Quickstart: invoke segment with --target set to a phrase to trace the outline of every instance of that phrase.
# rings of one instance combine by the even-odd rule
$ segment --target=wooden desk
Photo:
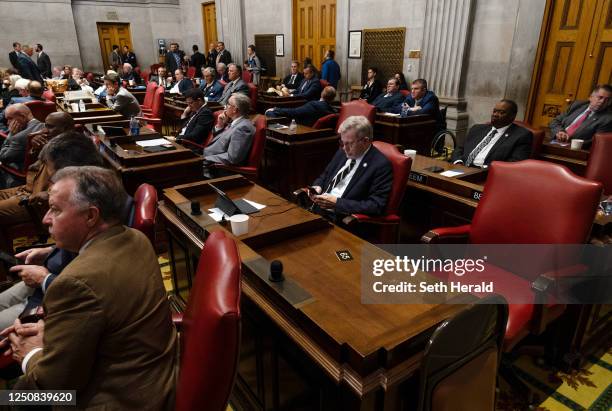
[[[242,178],[234,177],[213,180],[215,185],[226,191],[231,198],[259,198],[270,206],[251,216],[261,231],[268,230],[266,241],[251,241],[250,234],[237,240],[242,263],[242,339],[237,381],[231,400],[238,409],[261,410],[301,408],[310,410],[327,409],[397,410],[402,400],[416,402],[416,398],[406,398],[411,392],[403,383],[414,386],[423,349],[434,327],[463,308],[459,305],[416,304],[412,305],[361,304],[361,278],[362,251],[366,248],[378,258],[389,258],[390,255],[337,227],[321,224],[305,210],[297,208],[285,212],[288,203]],[[164,204],[159,208],[169,236],[171,267],[174,273],[188,276],[196,265],[203,243],[202,237],[215,230],[225,230],[221,226],[185,215],[190,201],[199,200],[203,209],[213,202],[214,198],[206,187],[207,181],[172,188],[164,191]],[[269,260],[282,260],[286,280],[278,285],[267,281]],[[336,250],[348,250],[355,260],[342,262],[335,255]],[[265,219],[256,214],[269,215]]]
[[[394,144],[399,144],[403,146],[407,149],[412,149],[417,150],[417,153],[423,155],[430,155],[431,146],[436,130],[436,124],[434,118],[428,115],[415,115],[404,118],[386,115],[382,113],[377,113],[374,126],[374,135],[375,139]]]
[[[66,112],[72,116],[76,124],[82,124],[80,125],[102,122],[124,120],[124,116],[117,112],[100,103],[86,103],[86,112],[74,112],[70,106],[64,108],[63,101],[58,100],[56,104],[58,111]]]
[[[310,184],[313,180],[321,174],[338,149],[338,137],[333,129],[323,129],[319,130],[303,125],[298,125],[296,132],[292,134],[288,128],[278,129],[272,125],[268,127],[261,174],[260,172],[261,183],[271,190],[286,198],[290,198],[292,191]]]
[[[275,94],[259,93],[257,101],[257,113],[264,114],[267,109],[275,107],[287,108],[291,108],[298,107],[306,103],[305,99],[299,97],[287,96],[279,96]]]
[[[144,88],[127,87],[126,89],[134,96],[141,105],[143,104],[146,93],[146,87]]]
[[[582,176],[585,172],[589,154],[589,150],[572,150],[569,144],[562,146],[558,144],[551,144],[550,140],[544,142],[539,155],[540,159],[564,165],[568,167],[572,171],[577,174]]]
[[[181,116],[187,106],[184,96],[164,96],[164,106],[163,123],[167,128],[166,134],[177,135],[181,128]],[[209,102],[205,105],[213,112],[224,109],[223,105],[217,102]]]
[[[149,183],[160,189],[182,183],[198,180],[202,178],[202,158],[183,146],[169,142],[176,149],[154,153],[147,152],[140,146],[134,143],[125,143],[119,142],[113,145],[110,138],[103,136],[99,136],[101,153],[104,158],[119,174],[128,193],[132,195],[141,183]],[[158,133],[146,128],[141,128],[141,135],[136,137],[136,141],[148,140],[161,137]]]

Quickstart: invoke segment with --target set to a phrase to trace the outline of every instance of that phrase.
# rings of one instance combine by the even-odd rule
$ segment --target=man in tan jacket
[[[113,171],[95,167],[65,167],[53,176],[49,199],[50,208],[43,220],[59,247],[79,254],[48,287],[43,303],[46,320],[33,324],[21,324],[17,319],[15,325],[1,333],[9,336],[13,358],[20,361],[25,375],[17,382],[15,389],[46,390],[76,390],[77,407],[87,409],[139,409],[159,410],[172,408],[175,382],[175,353],[176,333],[173,326],[157,259],[151,244],[143,234],[119,223],[126,194]]]

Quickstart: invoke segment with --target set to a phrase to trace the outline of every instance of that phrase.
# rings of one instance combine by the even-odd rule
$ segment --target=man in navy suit
[[[213,114],[205,105],[203,92],[198,88],[187,89],[184,95],[186,99],[187,107],[181,116],[181,120],[183,123],[183,127],[176,140],[179,144],[183,140],[189,140],[201,145],[207,138],[214,124]]]
[[[303,74],[298,71],[299,63],[300,62],[293,60],[290,67],[290,72],[283,80],[281,86],[286,88],[290,90],[294,90],[299,87],[303,79]]]
[[[403,99],[402,95],[399,91],[399,81],[394,78],[390,78],[387,83],[386,93],[381,93],[371,104],[375,106],[378,111],[385,112],[389,112],[393,110],[393,108],[402,103]]]
[[[44,85],[44,81],[38,67],[31,58],[33,54],[33,48],[27,44],[22,46],[24,53],[19,54],[19,64],[21,69],[21,73],[22,77],[32,80],[35,80]]]
[[[340,222],[344,216],[356,213],[370,215],[381,215],[384,211],[391,191],[393,178],[392,167],[388,159],[372,145],[373,133],[372,126],[364,116],[350,116],[339,127],[341,147],[325,170],[313,183],[312,187],[316,193],[310,192],[309,197],[317,207],[314,209],[335,222]]]
[[[445,125],[439,109],[439,102],[437,97],[432,91],[428,90],[426,79],[417,79],[412,82],[411,87],[411,94],[408,95],[402,103],[395,106],[391,111],[395,113],[405,113],[406,116],[417,115],[431,115],[436,121],[437,130],[445,129]]]
[[[218,101],[221,97],[223,93],[224,88],[221,84],[215,77],[216,73],[213,67],[202,67],[202,73],[203,77],[201,81],[199,86],[202,91],[206,101]]]
[[[332,86],[327,86],[322,91],[320,100],[316,101],[310,101],[300,107],[292,108],[279,108],[277,107],[266,110],[266,117],[288,117],[296,120],[296,122],[307,126],[311,126],[319,119],[329,114],[335,113],[337,111],[331,106],[331,102],[335,99],[336,91]]]
[[[301,97],[307,100],[315,100],[319,99],[321,91],[321,86],[320,81],[318,77],[314,76],[314,70],[312,65],[308,65],[303,69],[304,78],[299,87],[294,91],[293,96]]]
[[[191,79],[185,77],[182,69],[176,69],[174,73],[176,81],[173,85],[169,92],[172,94],[183,94],[189,89],[193,88],[193,83]]]
[[[518,109],[516,103],[511,100],[503,99],[495,105],[491,117],[491,124],[478,124],[473,126],[468,133],[464,144],[457,147],[453,153],[451,161],[455,164],[462,164],[469,166],[486,168],[493,161],[521,161],[529,158],[532,148],[533,134],[528,130],[513,123]]]

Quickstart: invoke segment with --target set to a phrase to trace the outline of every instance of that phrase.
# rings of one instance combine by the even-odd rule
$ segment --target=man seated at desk
[[[596,86],[592,92],[588,101],[577,101],[571,104],[566,112],[557,116],[550,124],[550,129],[552,137],[560,142],[567,142],[572,139],[580,139],[584,140],[583,148],[590,148],[594,134],[600,132],[607,132],[612,131],[612,86],[608,84]]]
[[[381,152],[372,145],[373,135],[373,128],[365,116],[350,116],[339,127],[341,148],[337,152],[322,174],[314,181],[312,185],[317,194],[309,193],[310,198],[316,206],[315,210],[339,224],[344,216],[356,213],[370,215],[379,215],[384,212],[392,186],[393,176],[391,163]]]
[[[220,62],[216,64],[216,76],[217,80],[226,82],[227,84],[230,80],[227,72],[227,65],[224,63]]]
[[[209,134],[213,126],[214,122],[212,113],[204,104],[204,96],[201,89],[193,88],[186,91],[184,95],[186,99],[187,106],[181,116],[181,120],[183,123],[183,127],[176,140],[178,144],[183,140],[187,140],[192,141],[198,144],[202,144]]]
[[[395,106],[390,112],[399,113],[406,116],[417,115],[431,115],[436,121],[436,126],[439,131],[445,128],[445,126],[439,108],[439,101],[437,97],[432,91],[428,90],[426,79],[417,79],[412,82],[411,87],[411,93],[406,97],[402,103]]]
[[[200,84],[200,88],[206,101],[217,101],[221,98],[224,88],[220,82],[215,78],[215,70],[210,67],[202,67],[203,80]]]
[[[299,87],[292,93],[292,96],[301,97],[307,100],[315,100],[319,99],[321,91],[321,86],[319,78],[314,75],[314,69],[312,65],[307,65],[303,71],[304,78],[301,83]]]
[[[280,85],[281,89],[285,88],[288,90],[294,90],[298,88],[303,80],[304,76],[298,70],[299,66],[299,62],[294,60],[291,64],[290,73],[285,77]]]
[[[394,78],[390,78],[387,83],[386,93],[382,93],[370,104],[374,105],[379,112],[389,112],[393,110],[393,108],[402,103],[403,99],[402,95],[399,91],[399,81]]]
[[[213,138],[203,151],[204,163],[204,176],[211,178],[218,175],[215,169],[208,168],[213,163],[220,163],[232,165],[240,165],[246,160],[250,150],[255,132],[255,128],[248,116],[250,109],[250,99],[246,95],[239,93],[234,93],[230,97],[225,110],[217,119],[217,123],[213,130]]]
[[[369,67],[367,71],[367,79],[361,91],[359,99],[361,100],[365,100],[369,103],[372,104],[375,99],[382,93],[382,85],[380,81],[376,79],[377,73],[377,68],[373,67]]]
[[[477,124],[470,129],[463,145],[458,146],[453,153],[451,161],[455,164],[463,164],[469,166],[486,168],[493,161],[521,161],[529,158],[532,148],[533,134],[528,130],[513,123],[517,113],[518,108],[515,102],[511,100],[503,99],[496,104],[492,112],[490,124]]]
[[[241,93],[248,96],[249,92],[249,89],[247,85],[242,79],[242,70],[240,66],[231,62],[228,66],[228,72],[229,82],[225,86],[223,93],[218,101],[224,105],[228,103],[230,97],[235,93]]]
[[[175,70],[174,74],[175,78],[175,82],[169,91],[170,94],[177,94],[182,95],[188,90],[193,88],[193,83],[191,79],[185,77],[182,69],[179,68]]]
[[[312,126],[319,118],[337,112],[331,104],[334,100],[336,95],[336,90],[331,86],[327,86],[322,90],[320,100],[316,101],[310,101],[301,106],[293,108],[279,108],[277,107],[266,110],[266,116],[271,117],[286,117],[295,119],[297,123],[308,126]]]
[[[169,90],[172,86],[172,78],[168,76],[166,69],[164,66],[160,66],[157,70],[157,75],[154,75],[150,77],[149,81],[157,83],[158,86],[162,86],[165,90]]]
[[[141,77],[135,72],[133,70],[133,66],[129,63],[123,63],[121,75],[121,81],[124,81],[131,86],[140,85],[142,81]]]
[[[108,74],[104,76],[104,81],[106,88],[107,95],[106,98],[106,102],[108,107],[120,113],[124,116],[129,118],[133,116],[141,116],[141,111],[140,106],[136,98],[126,89],[120,86],[120,80],[118,74]]]

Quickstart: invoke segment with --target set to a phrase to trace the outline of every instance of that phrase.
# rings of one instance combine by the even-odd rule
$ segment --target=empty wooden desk
[[[585,172],[589,154],[589,150],[572,150],[569,143],[561,145],[556,143],[553,143],[549,140],[543,143],[539,155],[540,159],[564,165],[577,174],[582,176]]]
[[[306,100],[300,97],[286,96],[279,96],[274,93],[260,93],[258,97],[256,111],[261,114],[264,114],[266,110],[274,107],[287,108],[293,108],[298,107],[306,103]]]
[[[393,116],[382,113],[377,113],[374,126],[374,135],[375,139],[394,144],[399,144],[408,149],[415,149],[419,155],[430,155],[431,145],[436,132],[436,124],[434,118],[428,115],[415,115],[404,118],[397,116]]]

